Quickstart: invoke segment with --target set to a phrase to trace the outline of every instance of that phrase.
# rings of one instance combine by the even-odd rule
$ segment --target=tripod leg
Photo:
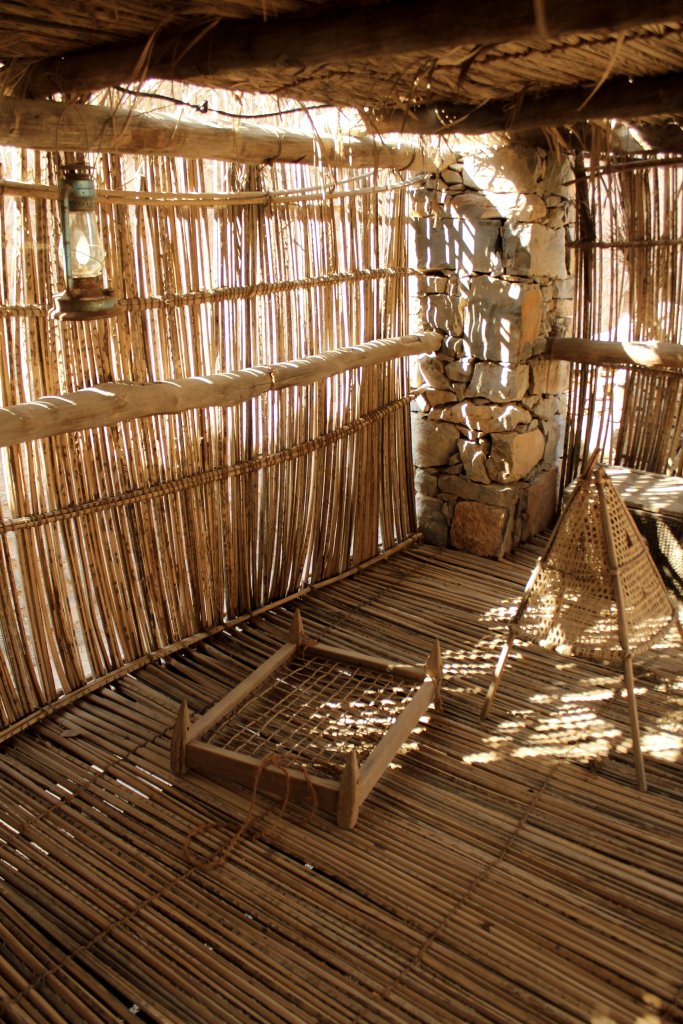
[[[635,764],[638,788],[642,791],[647,791],[647,786],[643,755],[640,740],[640,728],[636,702],[631,652],[627,651],[624,656],[624,679],[626,688],[632,741],[633,756]]]
[[[499,684],[501,679],[510,653],[514,643],[514,638],[511,631],[503,647],[499,656],[493,678],[489,686],[480,715],[481,720],[485,720],[488,716]]]

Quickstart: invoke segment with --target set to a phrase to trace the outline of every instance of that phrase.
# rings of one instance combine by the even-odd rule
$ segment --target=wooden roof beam
[[[230,72],[269,67],[299,69],[325,63],[336,64],[407,53],[428,52],[441,48],[493,45],[539,36],[534,0],[480,0],[475,4],[445,5],[442,0],[392,0],[379,4],[369,4],[268,18],[224,19],[211,26],[198,24],[194,36],[186,25],[161,30],[157,35],[95,48],[37,62],[26,61],[20,87],[26,95],[37,97],[61,93],[83,93],[147,77],[197,81]],[[548,38],[600,30],[617,31],[640,25],[680,19],[681,0],[572,0],[543,0],[544,30]],[[19,62],[13,62],[11,81],[15,81]]]
[[[250,125],[210,127],[159,115],[105,107],[58,103],[50,101],[0,97],[0,144],[22,148],[90,152],[113,152],[227,160],[247,164],[257,164],[274,161],[313,164],[409,170],[415,173],[436,171],[436,166],[431,158],[418,147],[388,144],[379,139],[367,137],[334,138]]]
[[[564,89],[517,97],[511,100],[490,102],[481,106],[442,103],[366,117],[375,130],[429,134],[451,133],[482,134],[503,131],[521,131],[541,127],[559,126],[606,118],[630,119],[663,114],[673,115],[683,112],[683,73],[674,72],[632,80],[622,77],[610,79],[591,97],[592,87]]]

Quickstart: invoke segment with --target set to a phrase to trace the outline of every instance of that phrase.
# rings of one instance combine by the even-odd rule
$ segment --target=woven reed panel
[[[610,567],[597,484],[593,476],[577,482],[577,491],[564,513],[553,542],[534,585],[524,614],[518,626],[518,635],[564,654],[617,662],[623,660],[623,648],[620,640],[613,574]],[[669,627],[673,615],[670,598],[633,518],[609,479],[604,479],[604,490],[607,512],[613,533],[618,571],[624,593],[626,622],[630,648],[634,653],[646,648]]]

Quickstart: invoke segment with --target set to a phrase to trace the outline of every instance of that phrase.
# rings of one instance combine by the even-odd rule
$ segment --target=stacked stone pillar
[[[444,338],[439,353],[421,358],[418,371],[422,389],[414,409],[413,433],[419,527],[429,542],[500,558],[521,542],[549,526],[555,515],[559,465],[566,412],[567,366],[543,356],[548,334],[565,334],[571,322],[572,281],[566,262],[566,238],[572,218],[571,168],[569,163],[530,146],[512,145],[465,156],[414,194],[415,255],[421,274],[418,296],[420,327],[441,332]]]

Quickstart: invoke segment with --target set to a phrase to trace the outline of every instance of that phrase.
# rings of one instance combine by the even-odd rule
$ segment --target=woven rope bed
[[[356,823],[360,807],[431,704],[440,707],[441,658],[438,640],[425,666],[401,664],[309,640],[297,612],[288,641],[221,700],[190,725],[187,703],[181,706],[176,723],[171,752],[171,768],[179,775],[191,770],[230,783],[243,785],[298,802],[309,803],[336,816],[339,826],[351,829]]]

